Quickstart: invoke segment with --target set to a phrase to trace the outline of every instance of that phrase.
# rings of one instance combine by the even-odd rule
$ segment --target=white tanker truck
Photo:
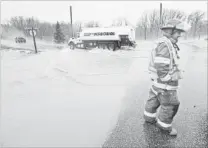
[[[83,30],[83,31],[79,33],[79,37],[77,38],[70,38],[69,42],[68,40],[68,44],[70,47],[70,49],[79,48],[87,49],[88,48],[97,48],[95,47],[102,48],[106,48],[106,47],[110,50],[116,51],[114,50],[119,49],[123,46],[131,47],[135,48],[136,47],[135,36],[135,30],[133,27],[127,26],[119,26],[121,27],[117,27],[97,28],[87,28]]]

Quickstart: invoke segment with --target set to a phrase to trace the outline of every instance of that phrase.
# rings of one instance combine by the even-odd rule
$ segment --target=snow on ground
[[[13,50],[1,50],[1,72],[2,80],[1,119],[1,146],[5,146],[26,147],[30,146],[35,147],[62,147],[66,146],[71,147],[100,147],[111,130],[115,126],[120,109],[122,99],[125,95],[127,88],[148,76],[147,70],[149,53],[153,46],[152,42],[146,41],[138,41],[138,45],[136,49],[132,50],[121,50],[114,52],[107,50],[96,49],[90,50],[83,50],[79,49],[71,50],[67,48],[60,50],[47,50],[47,48],[39,49],[44,52],[36,54],[30,54]],[[180,45],[185,48],[181,53],[182,58],[187,58],[186,60],[183,60],[182,67],[186,67],[188,56],[187,57],[188,50],[184,43]],[[199,44],[192,41],[192,44]],[[12,43],[15,47],[17,43]]]

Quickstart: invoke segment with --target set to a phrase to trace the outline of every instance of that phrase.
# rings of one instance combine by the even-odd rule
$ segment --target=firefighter
[[[165,131],[172,136],[176,136],[177,132],[175,128],[172,127],[172,123],[173,119],[177,112],[180,103],[178,99],[177,93],[178,87],[178,81],[182,78],[181,71],[178,64],[179,56],[178,54],[179,48],[176,43],[178,42],[179,37],[181,37],[181,34],[187,31],[187,24],[179,20],[173,19],[168,21],[166,25],[160,28],[163,32],[163,37],[158,40],[155,47],[152,51],[149,66],[149,70],[151,78],[152,85],[149,91],[149,97],[147,101],[146,101],[144,113],[144,118],[146,122],[155,123],[161,129]],[[160,105],[160,109],[156,118],[156,112]]]

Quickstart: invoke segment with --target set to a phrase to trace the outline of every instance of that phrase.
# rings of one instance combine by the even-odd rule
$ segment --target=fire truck
[[[107,49],[115,51],[116,49],[120,49],[122,47],[131,47],[135,48],[136,47],[135,36],[135,28],[130,26],[123,26],[115,27],[117,26],[113,27],[106,27],[100,28],[102,27],[91,28],[87,28],[83,29],[83,31],[78,34],[78,38],[70,38],[68,42],[70,49],[80,48],[84,49],[91,48],[97,48],[95,47],[102,48],[107,48]]]

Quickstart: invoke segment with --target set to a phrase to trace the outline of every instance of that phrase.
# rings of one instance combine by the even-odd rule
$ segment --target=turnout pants
[[[150,89],[149,93],[149,97],[145,105],[144,118],[147,122],[157,122],[157,125],[161,128],[165,130],[171,130],[172,128],[172,124],[171,124],[175,115],[176,115],[180,103],[177,96],[177,91],[175,90],[166,90],[158,88],[154,86],[153,85]],[[157,119],[156,121],[156,114],[157,110],[160,106],[160,108]]]

